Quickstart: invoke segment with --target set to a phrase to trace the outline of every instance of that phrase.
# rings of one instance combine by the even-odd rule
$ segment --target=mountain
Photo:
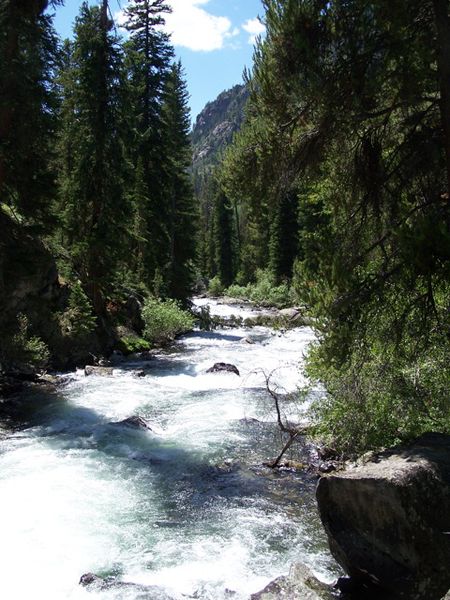
[[[218,162],[223,151],[232,141],[234,133],[240,129],[244,119],[244,110],[249,94],[246,85],[236,85],[230,89],[223,92],[213,101],[208,103],[197,118],[191,136],[193,151],[193,164],[194,182],[197,175],[209,173]]]

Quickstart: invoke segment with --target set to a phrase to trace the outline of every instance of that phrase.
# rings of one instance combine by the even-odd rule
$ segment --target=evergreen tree
[[[57,103],[53,76],[57,57],[57,41],[52,26],[52,17],[45,12],[50,5],[57,5],[59,1],[31,0],[25,3],[14,0],[1,0],[0,5],[0,201],[2,208],[8,207],[17,220],[29,224],[49,226],[51,202],[55,192],[54,177],[51,166],[53,155],[52,147]]]
[[[112,30],[112,24],[108,19],[106,2],[100,7],[91,7],[84,1],[75,25],[75,37],[72,49],[66,47],[66,69],[61,76],[63,95],[62,122],[59,139],[60,169],[60,204],[63,210],[63,223],[64,235],[72,261],[72,266],[91,300],[98,315],[104,314],[106,296],[110,290],[119,259],[128,249],[123,245],[129,214],[123,190],[123,172],[125,163],[121,130],[122,112],[121,91],[121,57],[117,39]]]
[[[223,286],[228,287],[233,281],[235,273],[235,251],[234,236],[233,213],[232,208],[227,197],[219,185],[214,200],[214,208],[213,237],[215,260],[218,275]]]
[[[183,78],[181,63],[177,63],[172,66],[166,82],[162,114],[164,123],[164,148],[166,155],[166,178],[165,193],[167,197],[169,210],[168,227],[170,242],[170,262],[168,276],[168,292],[171,297],[183,300],[187,298],[192,288],[194,273],[194,261],[196,257],[197,222],[198,216],[195,210],[192,186],[188,169],[191,164],[191,147],[189,135],[190,125],[187,88]]]
[[[129,145],[130,157],[135,170],[135,183],[141,190],[145,190],[146,197],[141,197],[142,207],[138,208],[143,229],[147,243],[143,249],[143,270],[147,286],[151,289],[156,274],[165,278],[171,261],[170,254],[171,241],[168,226],[170,208],[165,191],[166,167],[164,163],[163,140],[164,127],[161,112],[165,83],[173,55],[168,36],[159,28],[164,22],[164,14],[170,10],[164,0],[133,0],[126,6],[125,13],[127,18],[126,27],[130,35],[130,40],[126,46],[126,62],[128,71],[129,91],[131,107],[130,123],[131,137]],[[142,183],[137,182],[137,175],[142,178]]]
[[[251,96],[248,122],[225,159],[224,172],[227,192],[243,203],[245,238],[249,241],[258,206],[265,207],[272,226],[272,242],[277,241],[279,189],[299,189],[299,247],[295,270],[295,287],[310,304],[321,328],[321,343],[311,360],[311,372],[325,384],[329,393],[322,406],[321,422],[343,447],[362,448],[404,440],[428,428],[450,429],[448,393],[443,382],[450,374],[443,358],[449,351],[448,307],[450,251],[448,187],[449,128],[448,29],[450,21],[447,0],[409,0],[399,3],[359,0],[265,0],[267,37],[257,43],[251,80]],[[280,259],[282,244],[276,243],[271,250],[274,267]]]

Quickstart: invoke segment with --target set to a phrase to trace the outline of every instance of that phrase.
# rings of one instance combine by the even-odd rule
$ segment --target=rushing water
[[[128,582],[161,587],[171,598],[244,599],[287,570],[291,562],[302,561],[327,578],[333,569],[314,503],[314,479],[306,474],[274,473],[262,466],[263,460],[275,456],[280,444],[265,390],[265,373],[272,373],[272,385],[291,391],[303,382],[301,372],[303,355],[314,334],[306,328],[279,333],[263,328],[195,332],[181,339],[173,349],[143,364],[128,362],[117,367],[111,379],[81,374],[63,378],[65,382],[54,394],[33,393],[21,427],[0,441],[0,597],[10,600],[125,599],[158,598],[158,593],[144,594],[136,588],[90,592],[77,584],[81,575],[89,571]],[[240,369],[241,377],[231,374],[206,374],[206,370],[217,361],[233,363]],[[116,423],[134,414],[147,419],[153,431],[139,431]],[[212,311],[237,313],[239,309],[212,305]],[[147,377],[136,378],[132,369],[145,366]]]

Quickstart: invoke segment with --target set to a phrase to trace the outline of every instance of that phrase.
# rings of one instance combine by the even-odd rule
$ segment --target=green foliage
[[[143,337],[152,344],[160,344],[172,341],[175,337],[192,329],[194,325],[194,319],[191,314],[181,309],[177,302],[171,299],[163,300],[156,298],[150,298],[145,301],[142,313],[142,317],[145,323]]]
[[[276,307],[281,308],[292,305],[292,297],[289,285],[285,282],[277,286],[274,276],[269,270],[258,269],[256,273],[256,281],[245,286],[241,286],[234,284],[228,287],[224,293],[228,296],[235,298],[241,298],[255,303],[261,306]]]
[[[256,269],[269,267],[272,277],[293,277],[292,287],[296,302],[307,303],[316,320],[320,343],[311,361],[311,371],[324,385],[328,393],[316,408],[317,427],[348,452],[406,440],[429,428],[449,432],[448,393],[443,383],[450,376],[443,357],[449,355],[450,210],[448,200],[449,162],[448,61],[442,41],[450,36],[448,20],[439,18],[439,9],[445,3],[410,0],[395,4],[379,1],[265,0],[267,37],[257,43],[249,85],[251,93],[245,126],[224,158],[220,179],[228,197],[239,205],[241,245],[240,266],[242,284],[250,281]],[[269,297],[271,280],[267,279],[257,293],[249,286],[227,290],[242,297]],[[297,204],[285,200],[297,197]]]
[[[150,342],[144,339],[137,336],[129,335],[120,338],[117,344],[117,349],[121,351],[124,355],[128,355],[140,352],[144,352],[150,350],[152,346]]]
[[[90,301],[79,282],[71,284],[67,310],[60,316],[60,325],[64,335],[80,340],[84,339],[94,332],[96,327],[96,318],[93,312],[93,308]]]
[[[217,297],[223,295],[225,289],[221,281],[219,276],[216,275],[216,276],[212,278],[209,282],[208,289],[208,294],[214,297]]]
[[[7,347],[8,361],[14,365],[21,368],[24,366],[35,369],[44,369],[48,364],[50,356],[49,349],[42,339],[37,336],[32,335],[29,330],[29,320],[24,314],[20,313],[17,317],[17,332],[7,341]]]
[[[57,40],[50,17],[45,10],[47,3],[39,0],[20,2],[13,0],[0,0],[0,196],[2,205],[7,205],[18,221],[48,231],[54,223],[50,209],[56,190],[52,165],[54,158],[54,133],[58,100],[54,80],[54,69],[57,58]]]
[[[309,372],[325,382],[328,393],[313,405],[313,415],[316,425],[316,433],[323,437],[328,437],[340,451],[349,454],[405,442],[427,431],[450,431],[450,395],[448,384],[450,373],[448,361],[441,347],[430,348],[428,354],[408,363],[393,352],[371,353],[364,362],[360,353],[354,352],[350,360],[340,368],[325,366],[319,350],[310,357]]]

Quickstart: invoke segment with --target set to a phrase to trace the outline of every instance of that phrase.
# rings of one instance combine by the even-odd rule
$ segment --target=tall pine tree
[[[141,255],[141,269],[145,282],[151,290],[154,286],[155,277],[158,281],[170,267],[170,234],[168,230],[169,204],[164,194],[166,173],[162,149],[164,144],[163,135],[164,128],[161,114],[165,84],[173,55],[168,36],[159,28],[164,22],[164,14],[171,10],[163,0],[132,0],[125,10],[127,20],[125,25],[130,35],[130,39],[126,46],[126,58],[131,106],[130,125],[131,134],[130,145],[130,156],[134,169],[134,188],[139,191],[139,206],[135,205],[138,217],[140,231],[139,237],[146,240],[145,244],[139,243],[139,251]]]
[[[168,230],[170,242],[170,263],[168,273],[168,292],[170,296],[181,300],[186,299],[192,288],[194,273],[194,262],[196,254],[197,224],[198,216],[195,210],[191,179],[188,169],[190,167],[192,154],[189,136],[190,124],[188,101],[188,94],[182,71],[181,63],[175,63],[172,67],[166,82],[162,115],[164,122],[164,148],[166,155],[166,182],[164,190],[168,203]]]
[[[124,151],[121,134],[122,110],[121,54],[116,35],[112,31],[112,22],[108,19],[107,0],[99,7],[91,7],[84,1],[75,25],[75,37],[72,50],[66,50],[66,70],[61,77],[64,96],[59,144],[60,166],[60,204],[63,211],[63,228],[74,271],[81,281],[94,306],[96,314],[103,315],[105,311],[105,299],[110,289],[119,260],[126,250],[124,243],[129,212],[123,189]]]
[[[52,197],[55,193],[54,176],[51,168],[52,156],[52,139],[55,128],[56,98],[53,78],[57,54],[57,39],[52,27],[51,17],[45,11],[51,5],[57,5],[60,1],[30,0],[24,3],[13,0],[0,0],[0,204],[8,209],[22,223],[44,226],[48,225]]]

